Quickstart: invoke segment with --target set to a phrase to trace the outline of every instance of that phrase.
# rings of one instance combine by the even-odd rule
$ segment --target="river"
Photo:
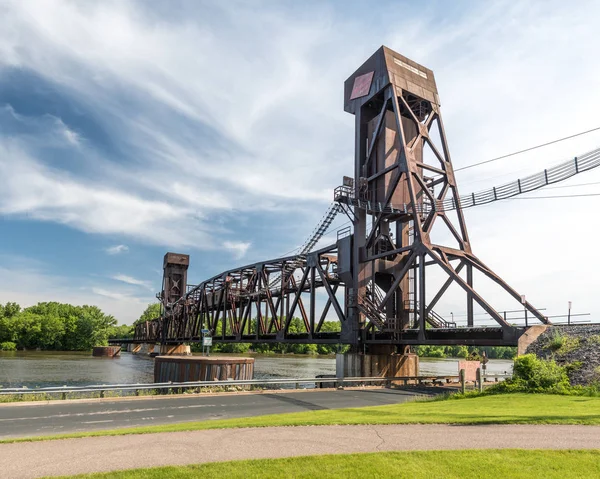
[[[92,357],[90,352],[57,352],[19,351],[17,352],[0,352],[0,387],[15,387],[76,386],[96,384],[114,384],[153,383],[153,368],[154,362],[152,358],[125,353],[114,359]],[[335,357],[317,357],[305,355],[250,355],[255,357],[255,378],[306,378],[324,374],[335,374]],[[420,358],[420,375],[457,375],[457,359],[453,358],[440,359],[428,358]],[[488,374],[501,374],[512,371],[512,360],[490,360],[487,366]]]

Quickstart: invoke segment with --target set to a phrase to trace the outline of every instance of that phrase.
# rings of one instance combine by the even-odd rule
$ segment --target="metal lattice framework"
[[[334,193],[335,202],[298,255],[266,261],[226,271],[182,293],[177,289],[186,278],[188,256],[169,253],[165,256],[163,290],[159,297],[163,305],[161,318],[137,325],[134,341],[177,343],[201,340],[202,330],[208,330],[215,340],[227,342],[273,342],[342,343],[376,350],[377,345],[450,344],[515,345],[525,328],[510,325],[474,286],[474,272],[487,277],[520,304],[523,298],[487,266],[472,252],[462,208],[471,206],[535,189],[590,167],[600,161],[600,153],[596,151],[574,160],[573,165],[546,170],[542,177],[534,176],[515,184],[464,197],[459,196],[443,126],[437,89],[432,71],[382,46],[345,82],[345,110],[355,115],[356,134],[354,179],[348,178]],[[459,328],[436,313],[433,309],[453,283],[464,291],[468,328]],[[311,252],[340,210],[352,220],[352,230],[333,245]],[[432,267],[446,276],[442,285],[432,289],[427,278]],[[487,313],[496,325],[475,324],[475,304]],[[543,324],[549,321],[526,300],[521,307]],[[323,329],[326,319],[340,321],[339,332],[328,332]],[[294,316],[301,318],[301,330],[290,328]]]

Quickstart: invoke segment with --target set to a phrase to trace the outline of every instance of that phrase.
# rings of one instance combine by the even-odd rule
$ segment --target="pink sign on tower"
[[[350,100],[365,96],[369,93],[374,72],[370,72],[359,76],[355,78],[351,95]]]

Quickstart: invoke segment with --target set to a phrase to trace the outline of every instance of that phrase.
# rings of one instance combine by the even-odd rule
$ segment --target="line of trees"
[[[436,346],[424,345],[415,347],[415,353],[421,357],[440,358],[465,358],[474,353],[481,355],[485,352],[487,357],[491,359],[512,359],[516,357],[517,347],[504,347],[500,346],[494,347],[488,346],[484,347],[474,346]]]
[[[90,350],[93,346],[106,345],[109,337],[126,337],[131,335],[132,327],[124,325],[119,326],[113,316],[105,314],[101,309],[95,306],[77,306],[55,302],[43,302],[33,306],[22,309],[19,304],[9,302],[4,305],[0,304],[0,350],[30,349],[74,351],[83,350]]]

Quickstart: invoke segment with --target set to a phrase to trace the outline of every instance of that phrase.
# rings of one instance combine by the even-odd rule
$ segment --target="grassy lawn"
[[[244,427],[323,425],[437,423],[454,424],[573,424],[600,425],[600,397],[591,397],[533,394],[504,394],[469,398],[411,402],[392,405],[356,408],[311,411],[296,413],[269,415],[245,418],[194,422],[118,429],[13,440],[5,440],[0,442],[15,442],[52,439],[181,431]]]
[[[264,460],[240,461],[199,465],[145,469],[79,476],[74,477],[113,479],[179,479],[200,477],[204,479],[219,478],[278,478],[393,478],[503,478],[595,478],[600,477],[600,451],[484,450],[457,451],[396,452],[319,456]]]

